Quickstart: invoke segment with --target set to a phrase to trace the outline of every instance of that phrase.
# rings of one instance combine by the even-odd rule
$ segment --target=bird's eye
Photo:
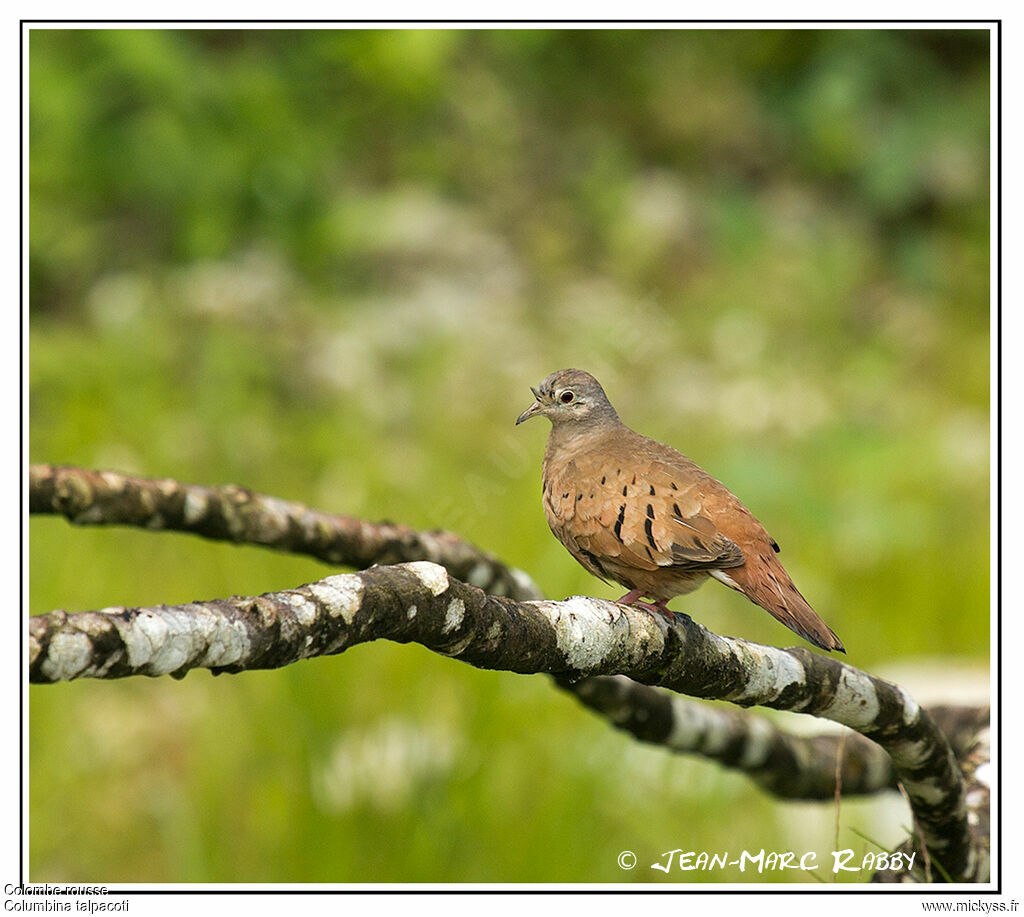
[[[564,390],[559,397],[560,401],[564,404],[570,403],[576,398],[573,392],[569,390]]]

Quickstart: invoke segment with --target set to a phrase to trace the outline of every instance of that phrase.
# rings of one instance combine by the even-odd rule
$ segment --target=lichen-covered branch
[[[741,770],[767,791],[782,798],[810,800],[832,799],[836,790],[836,757],[841,754],[839,774],[842,795],[870,794],[896,787],[896,774],[891,757],[877,744],[856,733],[848,733],[841,744],[839,734],[796,736],[781,730],[764,717],[751,717],[744,711],[729,710],[692,702],[621,676],[595,676],[575,682],[562,682],[580,701],[638,739],[684,753],[699,754],[724,766]]]
[[[442,564],[455,577],[495,595],[507,595],[520,600],[541,599],[543,594],[526,574],[508,566],[453,533],[439,530],[423,532],[401,525],[368,522],[354,517],[323,512],[233,485],[212,487],[183,483],[176,480],[144,478],[113,471],[97,471],[71,466],[32,464],[29,470],[29,509],[32,514],[58,514],[79,525],[129,525],[154,530],[185,532],[212,539],[260,546],[309,555],[326,562],[360,569],[370,566],[425,560]]]
[[[836,793],[837,760],[839,756],[839,789],[844,797],[897,789],[897,777],[891,758],[879,745],[854,732],[806,736],[788,733],[763,717],[750,716],[747,712],[694,703],[683,697],[642,684],[623,676],[595,676],[576,681],[559,680],[559,685],[591,709],[609,719],[618,728],[647,743],[658,745],[678,753],[698,755],[743,772],[768,792],[781,798],[831,800]],[[988,730],[988,707],[942,706],[927,710],[949,742],[962,770],[977,751],[978,736]]]
[[[977,850],[979,877],[989,873],[990,848],[991,758],[989,707],[973,708],[943,706],[934,708],[930,712],[952,744],[964,775],[967,822]],[[873,875],[871,881],[875,883],[904,884],[947,878],[936,874],[942,863],[934,866],[922,858],[917,858],[913,869],[883,870]],[[914,846],[914,838],[909,838],[897,848],[897,852],[910,853]]]
[[[284,592],[182,605],[38,616],[30,622],[30,679],[47,683],[79,677],[184,674],[198,666],[221,672],[278,667],[311,657],[340,653],[353,645],[378,639],[416,643],[478,667],[522,673],[547,672],[570,681],[589,676],[622,674],[644,684],[662,686],[690,696],[811,713],[847,725],[885,747],[908,795],[930,856],[953,881],[978,881],[987,877],[987,858],[969,829],[963,779],[950,746],[929,715],[901,688],[840,662],[801,648],[777,649],[719,636],[681,615],[673,625],[643,610],[579,596],[562,602],[520,602],[492,595],[454,579],[439,565],[421,562],[335,576]]]

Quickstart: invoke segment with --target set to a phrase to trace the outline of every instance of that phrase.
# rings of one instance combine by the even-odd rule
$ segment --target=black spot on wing
[[[613,528],[614,533],[616,538],[619,542],[624,544],[621,534],[621,530],[624,519],[625,510],[626,510],[625,504],[620,506],[620,510],[616,521]]]

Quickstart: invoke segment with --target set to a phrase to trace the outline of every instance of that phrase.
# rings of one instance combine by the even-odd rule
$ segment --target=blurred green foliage
[[[617,595],[576,566],[545,529],[539,498],[540,427],[511,428],[545,374],[573,364],[597,373],[626,422],[683,450],[731,486],[776,535],[794,579],[848,645],[852,664],[875,671],[895,660],[938,659],[948,673],[986,666],[989,649],[989,39],[986,30],[32,30],[30,37],[30,457],[212,484],[229,481],[328,510],[455,530],[531,573],[550,595]],[[274,672],[30,689],[30,877],[35,881],[188,882],[654,881],[663,875],[643,868],[669,850],[816,849],[827,864],[835,830],[831,807],[780,803],[714,766],[638,745],[580,708],[543,678],[479,672],[416,648],[377,644]],[[287,587],[330,572],[314,561],[144,531],[75,529],[58,519],[36,518],[29,528],[31,611],[174,602]],[[787,646],[793,636],[738,596],[712,585],[677,604],[716,630]],[[900,802],[844,800],[839,843],[870,850],[857,831],[895,846],[908,820]],[[731,871],[671,876],[684,881],[812,881],[806,874],[751,875]],[[641,866],[627,874],[614,863],[620,849],[637,850]]]

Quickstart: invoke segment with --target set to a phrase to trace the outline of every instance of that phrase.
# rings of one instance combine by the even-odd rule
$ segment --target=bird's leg
[[[666,617],[670,622],[674,622],[674,612],[667,608],[666,604],[666,600],[658,600],[654,604],[640,601],[642,593],[638,590],[631,590],[618,600],[618,604],[625,604],[646,609],[651,612],[659,613]]]

